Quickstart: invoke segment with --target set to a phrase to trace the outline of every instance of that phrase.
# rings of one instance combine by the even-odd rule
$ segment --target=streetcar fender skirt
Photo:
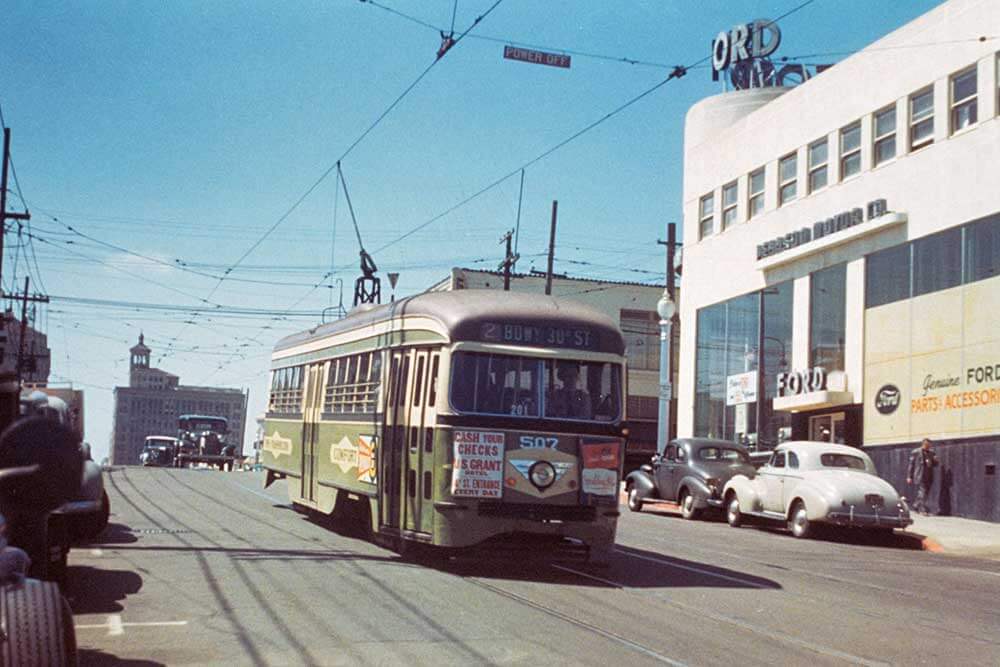
[[[659,497],[656,491],[656,486],[651,475],[642,469],[631,472],[625,479],[626,485],[631,484],[637,491],[640,499],[655,499]]]
[[[268,468],[265,475],[264,488],[267,488],[276,481],[285,477],[283,474],[274,471]]]

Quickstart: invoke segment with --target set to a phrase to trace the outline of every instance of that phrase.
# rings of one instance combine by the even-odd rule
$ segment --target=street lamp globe
[[[673,317],[676,311],[676,304],[671,298],[669,294],[665,291],[657,303],[656,310],[661,319],[661,320],[670,321]]]

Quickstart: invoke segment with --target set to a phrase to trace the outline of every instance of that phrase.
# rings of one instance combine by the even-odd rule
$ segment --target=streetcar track
[[[766,629],[743,620],[664,598],[662,595],[646,593],[622,583],[559,565],[551,565],[557,569],[609,585],[623,592],[644,597],[654,597],[671,606],[690,614],[698,615],[717,622],[723,622],[764,637],[829,657],[839,659],[852,664],[864,665],[868,667],[889,667],[889,663],[881,662],[844,652],[834,648],[813,643],[787,634]]]
[[[194,550],[204,579],[231,626],[234,634],[255,665],[265,665],[266,663],[254,644],[241,625],[237,621],[233,609],[218,583],[204,554],[197,551],[187,539],[177,534],[169,535]],[[122,499],[136,510],[139,514],[158,527],[164,527],[154,519],[122,490],[115,480],[115,475],[109,475],[112,485]],[[128,476],[126,470],[121,470],[123,480],[128,483],[137,494],[153,507],[157,507],[149,498]],[[164,514],[163,510],[159,511]]]
[[[614,642],[666,664],[676,667],[687,667],[686,663],[673,659],[650,648],[614,632],[599,627],[589,622],[512,592],[475,578],[469,577],[458,577],[464,581],[492,592],[553,617],[599,635]]]

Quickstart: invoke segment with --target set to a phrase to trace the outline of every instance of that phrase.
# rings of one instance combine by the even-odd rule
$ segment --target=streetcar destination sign
[[[597,338],[591,330],[584,328],[512,323],[502,323],[486,322],[481,325],[481,338],[486,341],[513,344],[564,347],[582,349],[594,349],[597,345]]]
[[[507,59],[562,68],[570,68],[571,60],[569,55],[544,52],[507,45],[504,48],[504,53],[503,57]]]

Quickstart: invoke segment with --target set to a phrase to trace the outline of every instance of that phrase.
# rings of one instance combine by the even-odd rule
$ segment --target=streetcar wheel
[[[809,521],[805,505],[802,501],[796,501],[790,513],[790,518],[788,522],[789,529],[796,538],[806,538],[811,534],[812,530],[811,522]]]
[[[697,518],[700,514],[700,509],[695,507],[695,496],[686,490],[684,490],[680,499],[680,503],[682,517],[687,520],[692,520]]]
[[[727,505],[726,516],[728,524],[732,527],[739,527],[743,524],[743,519],[739,502],[737,495],[734,493],[730,495]]]
[[[631,512],[640,512],[643,506],[643,502],[639,495],[638,490],[633,483],[629,483],[626,488],[627,498],[627,505]]]

